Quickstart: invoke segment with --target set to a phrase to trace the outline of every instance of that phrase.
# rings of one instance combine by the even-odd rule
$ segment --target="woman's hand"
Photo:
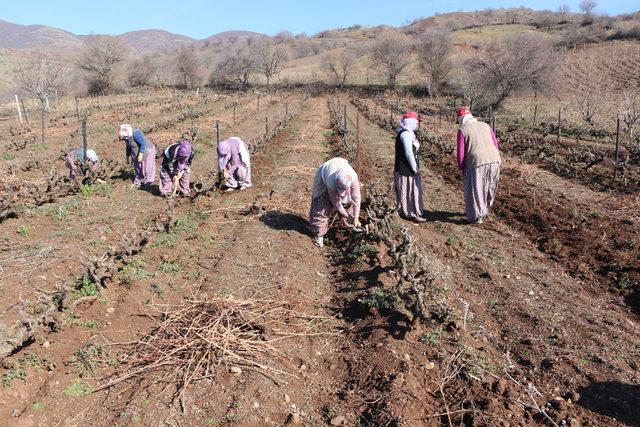
[[[142,163],[143,159],[143,153],[138,153],[137,159],[138,163]]]

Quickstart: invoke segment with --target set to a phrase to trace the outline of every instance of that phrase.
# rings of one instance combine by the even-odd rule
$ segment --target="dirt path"
[[[306,219],[309,202],[309,190],[315,169],[326,157],[328,116],[324,99],[310,100],[303,116],[294,120],[289,127],[253,157],[255,187],[249,190],[199,199],[194,209],[209,216],[170,247],[164,240],[154,242],[140,254],[133,265],[143,266],[128,288],[112,289],[103,295],[107,305],[96,303],[83,312],[83,316],[96,320],[99,326],[95,331],[69,330],[54,338],[53,347],[65,346],[67,355],[93,342],[105,350],[104,360],[118,352],[105,343],[130,340],[137,333],[146,333],[153,324],[143,316],[145,312],[153,312],[157,303],[176,302],[194,292],[200,295],[227,293],[245,296],[257,291],[272,295],[287,302],[296,312],[317,318],[319,335],[311,334],[298,340],[283,342],[280,350],[287,355],[288,365],[282,368],[292,374],[278,380],[278,384],[260,374],[248,371],[236,376],[222,367],[215,381],[198,383],[190,390],[186,402],[188,413],[181,414],[176,403],[170,405],[166,395],[152,388],[133,397],[129,396],[126,388],[116,388],[112,394],[101,392],[85,397],[71,397],[64,394],[78,379],[77,364],[72,356],[65,363],[65,367],[48,374],[29,371],[30,380],[43,385],[35,389],[17,383],[3,400],[8,412],[2,414],[4,419],[16,414],[21,425],[47,424],[52,425],[82,424],[105,425],[140,422],[146,425],[156,425],[162,421],[193,424],[234,422],[243,425],[281,425],[285,422],[300,419],[307,423],[320,422],[333,414],[336,386],[344,381],[345,372],[341,369],[342,323],[331,310],[333,277],[324,252],[314,246],[306,233]],[[110,370],[106,364],[97,361],[95,372],[81,372],[79,382],[91,385]],[[169,273],[161,267],[168,264],[181,267],[179,273]],[[40,405],[56,411],[40,411]]]

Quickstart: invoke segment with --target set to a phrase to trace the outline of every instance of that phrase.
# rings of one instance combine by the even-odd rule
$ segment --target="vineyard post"
[[[257,111],[261,110],[260,109],[260,96],[258,93],[257,98]]]
[[[496,129],[496,118],[495,113],[493,116],[492,114],[491,120],[492,124],[492,128],[494,131],[495,133]]]
[[[538,105],[536,104],[534,108],[533,122],[533,126],[536,126],[537,122],[538,109]]]
[[[392,127],[393,125],[393,113],[390,109],[389,114],[389,122]]]
[[[359,177],[360,176],[361,166],[361,152],[360,129],[360,114],[356,112],[356,173]]]
[[[617,176],[618,168],[620,161],[620,117],[618,114],[616,122],[616,142],[615,155],[614,176],[614,180]]]
[[[344,127],[346,132],[348,128],[347,117],[347,107],[348,106],[344,105]]]
[[[233,108],[233,123],[236,124],[236,104],[234,101]]]
[[[29,119],[27,110],[24,103],[24,98],[22,97],[20,97],[20,101],[22,108],[23,113],[25,117],[26,123],[29,124]]]
[[[288,110],[288,102],[286,102],[285,105],[285,118],[289,115]]]
[[[18,113],[20,125],[21,124],[23,123],[22,114],[20,107],[19,98],[18,100],[18,95],[15,95],[15,99]]]
[[[269,133],[269,128],[268,117],[265,117],[265,135],[268,135]]]
[[[558,112],[557,135],[557,142],[560,142],[561,134],[561,115],[562,109],[563,108],[559,107]]]
[[[219,122],[220,121],[216,120],[215,129],[216,127],[216,143],[219,144],[220,140],[220,131]]]
[[[41,143],[44,144],[45,142],[45,106],[42,106],[40,110],[41,128]]]
[[[83,168],[86,168],[87,154],[88,147],[87,134],[87,124],[86,120],[83,120],[81,124],[82,139],[83,145],[83,158],[82,165],[83,163]]]
[[[76,95],[75,100],[75,104],[76,114],[78,122],[80,122],[80,118],[79,103],[78,97]]]
[[[488,121],[491,123],[493,115],[493,111],[491,106],[489,106],[488,117]]]

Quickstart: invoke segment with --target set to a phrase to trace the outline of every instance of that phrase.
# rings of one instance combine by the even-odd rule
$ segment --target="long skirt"
[[[242,187],[247,188],[252,186],[251,179],[251,169],[244,164],[240,164],[237,168],[233,174],[229,174],[228,178],[223,182],[223,186],[236,189]]]
[[[78,150],[72,150],[72,151],[68,153],[65,159],[65,164],[69,171],[69,178],[71,179],[75,179],[76,177],[77,170],[76,157],[76,151]]]
[[[309,215],[309,222],[311,231],[314,237],[323,237],[328,232],[329,226],[329,221],[334,209],[327,191],[322,194],[312,199]],[[345,209],[349,215],[349,218],[341,218],[342,225],[348,228],[352,228],[355,221],[355,205],[352,205]]]
[[[467,220],[473,222],[483,218],[494,203],[500,177],[500,163],[494,162],[477,167],[473,169],[466,169],[464,172],[464,189],[465,209]]]
[[[160,173],[160,183],[159,188],[160,192],[164,195],[172,193],[173,189],[173,177],[168,169],[162,166]],[[190,182],[190,170],[187,168],[183,174],[178,182],[178,188],[181,193],[185,195],[190,195],[190,190],[189,186]]]
[[[141,184],[148,185],[153,184],[155,180],[156,164],[155,160],[156,152],[155,147],[149,147],[146,152],[146,158],[140,164],[137,160],[137,158],[132,152],[131,159],[135,169],[134,185],[138,188]]]
[[[411,218],[420,217],[424,214],[423,193],[421,176],[405,176],[395,171],[394,176],[394,184],[396,195],[396,202],[398,210],[401,216],[405,218]]]

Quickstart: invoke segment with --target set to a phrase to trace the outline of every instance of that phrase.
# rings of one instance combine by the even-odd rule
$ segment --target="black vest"
[[[180,141],[171,145],[164,150],[162,154],[161,167],[165,168],[169,171],[171,175],[174,175],[176,170],[179,159],[176,154],[178,149],[180,145]],[[193,148],[189,157],[187,160],[187,166],[191,165],[193,158],[195,154],[195,150]],[[169,157],[167,157],[167,150],[169,153]]]
[[[405,154],[404,146],[401,140],[401,134],[408,131],[405,129],[401,129],[397,134],[395,140],[395,157],[394,172],[398,172],[400,175],[407,176],[413,176],[414,174],[411,169],[410,164]],[[417,170],[419,170],[419,156],[415,146],[412,146],[413,152],[414,157],[416,161]]]

